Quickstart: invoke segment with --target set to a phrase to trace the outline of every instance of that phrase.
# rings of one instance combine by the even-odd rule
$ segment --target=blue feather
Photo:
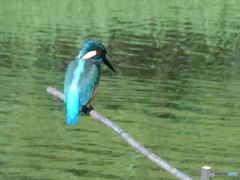
[[[67,78],[65,80],[65,101],[67,109],[67,124],[71,125],[75,125],[77,122],[80,115],[80,112],[82,107],[80,101],[79,102],[80,97],[78,85],[78,82],[81,76],[81,75],[84,71],[83,69],[84,65],[84,61],[74,61],[69,65],[67,73],[71,79]]]
[[[77,122],[79,118],[80,114],[81,113],[79,113],[82,107],[81,106],[79,100],[79,96],[78,89],[73,90],[67,91],[70,93],[68,93],[66,101],[67,105],[67,124],[71,125],[75,125]]]

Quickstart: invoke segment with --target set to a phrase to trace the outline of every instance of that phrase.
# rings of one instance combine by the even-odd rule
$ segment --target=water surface
[[[99,39],[107,48],[109,58],[117,71],[116,75],[103,66],[100,87],[93,103],[95,109],[110,118],[148,148],[176,167],[198,180],[201,166],[210,165],[217,172],[239,172],[240,162],[239,120],[240,96],[240,20],[240,2],[236,0],[192,1],[185,0],[177,1],[82,1],[73,0],[8,1],[0,0],[0,106],[0,179],[92,179],[96,180],[115,179],[152,179],[176,179],[139,154],[108,128],[86,116],[82,116],[78,125],[73,127],[67,126],[65,120],[65,108],[62,102],[48,95],[45,90],[48,85],[62,90],[65,71],[68,64],[78,53],[83,42],[88,39]],[[227,179],[219,177],[217,179]]]

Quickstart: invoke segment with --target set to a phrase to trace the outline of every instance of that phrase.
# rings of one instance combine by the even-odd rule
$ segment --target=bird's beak
[[[107,58],[106,56],[102,59],[104,63],[104,64],[108,66],[114,73],[115,71],[115,70],[110,62]]]

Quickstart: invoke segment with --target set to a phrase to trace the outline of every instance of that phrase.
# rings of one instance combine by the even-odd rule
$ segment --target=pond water
[[[200,168],[205,165],[212,166],[215,172],[239,172],[240,162],[240,145],[239,122],[240,110],[240,1],[236,0],[150,1],[145,0],[113,1],[46,0],[36,1],[23,0],[13,1],[0,0],[0,130],[0,179],[81,179],[98,180],[111,179],[136,180],[175,179],[130,147],[110,129],[86,116],[82,116],[78,124],[72,127],[66,124],[65,106],[62,102],[46,93],[46,86],[52,86],[62,90],[65,72],[68,64],[79,52],[83,42],[88,39],[98,39],[107,47],[108,56],[118,73],[112,73],[106,66],[102,66],[102,76],[99,90],[93,102],[95,109],[110,118],[148,148],[173,165],[198,180]],[[219,177],[215,179],[226,179],[226,177]]]

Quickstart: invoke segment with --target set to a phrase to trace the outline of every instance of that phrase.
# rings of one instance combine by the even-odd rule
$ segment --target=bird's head
[[[83,45],[81,50],[77,58],[80,59],[88,60],[92,59],[97,60],[102,60],[111,70],[115,72],[115,70],[108,59],[107,60],[106,53],[106,49],[102,43],[96,40],[87,40]]]

